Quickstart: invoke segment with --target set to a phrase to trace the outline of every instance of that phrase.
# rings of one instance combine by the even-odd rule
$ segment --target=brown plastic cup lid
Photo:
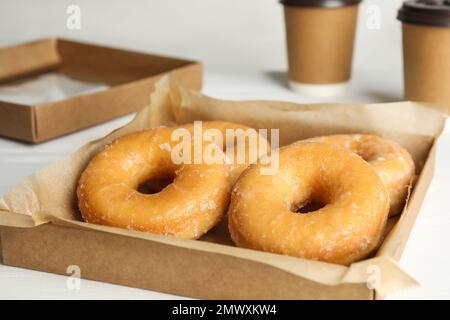
[[[401,21],[407,23],[426,25],[435,26],[446,27],[450,27],[450,0],[410,0],[403,3],[403,6],[399,10],[397,19]]]
[[[280,0],[280,3],[284,5],[284,6],[301,7],[314,7],[335,8],[349,6],[357,4],[358,4],[363,0]]]

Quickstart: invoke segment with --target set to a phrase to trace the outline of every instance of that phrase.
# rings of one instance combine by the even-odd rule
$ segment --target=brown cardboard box
[[[0,49],[0,86],[35,75],[44,74],[50,71],[60,73],[75,79],[104,82],[110,87],[105,90],[71,97],[61,100],[30,105],[0,101],[0,135],[32,143],[41,142],[133,112],[137,111],[147,104],[155,83],[163,74],[172,71],[177,79],[187,88],[200,90],[202,83],[202,65],[197,62],[123,50],[60,39],[46,39]]]
[[[397,265],[433,175],[435,156],[436,140],[444,128],[445,116],[426,105],[405,102],[401,103],[370,105],[303,105],[273,101],[220,101],[177,87],[167,77],[157,83],[149,106],[140,111],[133,121],[102,139],[91,142],[70,156],[35,173],[22,183],[6,193],[0,201],[0,234],[4,264],[67,275],[68,266],[75,265],[80,266],[82,278],[91,279],[198,298],[259,299],[367,299],[382,298],[386,293],[418,284]],[[280,145],[321,134],[344,133],[371,133],[395,140],[409,150],[416,163],[418,177],[401,217],[390,218],[383,244],[373,256],[347,266],[338,265],[234,247],[230,241],[225,222],[220,224],[200,240],[188,240],[86,223],[80,220],[75,190],[79,176],[93,156],[108,143],[126,134],[154,126],[191,122],[195,120],[218,119],[237,122],[258,128],[280,128]]]

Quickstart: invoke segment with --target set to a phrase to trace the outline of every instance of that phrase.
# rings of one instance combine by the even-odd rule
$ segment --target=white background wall
[[[207,72],[215,71],[233,74],[241,74],[244,79],[246,74],[262,72],[276,78],[278,72],[286,69],[286,54],[284,40],[284,27],[282,7],[277,0],[136,0],[130,1],[120,0],[45,0],[35,1],[27,0],[0,0],[0,45],[6,45],[37,38],[56,35],[145,51],[161,53],[200,60],[205,63]],[[362,102],[400,100],[402,83],[400,23],[396,19],[396,13],[402,0],[364,0],[361,7],[355,55],[355,67],[354,78],[356,83],[366,83],[350,99]],[[67,30],[66,25],[66,10],[69,4],[78,4],[81,9],[81,30]],[[367,9],[374,6],[381,11],[381,29],[371,29],[366,26],[370,17]],[[230,84],[239,86],[239,79],[233,79]]]

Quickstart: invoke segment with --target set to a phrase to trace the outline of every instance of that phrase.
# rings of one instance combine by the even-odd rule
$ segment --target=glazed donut
[[[172,150],[179,142],[173,139],[176,128],[191,132],[191,125],[173,128],[158,128],[130,134],[120,138],[108,145],[92,159],[82,174],[77,187],[78,205],[82,216],[85,221],[92,223],[125,228],[195,240],[204,234],[218,222],[226,211],[229,201],[229,193],[238,171],[244,170],[249,163],[233,168],[227,163],[226,154],[220,149],[216,154],[224,159],[222,163],[207,164],[203,162],[196,164],[184,163],[176,164],[172,158]],[[219,128],[223,134],[225,128],[249,128],[235,124],[219,122],[204,122],[206,128]],[[203,148],[209,146],[211,142],[201,140]],[[152,193],[143,193],[141,189],[146,189]]]
[[[279,169],[275,175],[260,175],[261,163],[253,164],[240,176],[232,191],[228,223],[232,239],[237,246],[327,262],[346,265],[366,257],[379,245],[383,230],[386,224],[389,208],[388,194],[382,182],[370,165],[352,152],[329,144],[322,143],[302,142],[279,149]],[[325,206],[302,211],[314,202],[319,202]]]
[[[371,164],[380,177],[387,189],[390,200],[390,211],[389,216],[394,216],[400,214],[404,207],[409,188],[415,175],[415,166],[411,155],[403,148],[395,142],[377,136],[369,135],[349,134],[347,135],[335,135],[318,137],[307,140],[310,141],[329,143],[345,148],[357,154]]]
[[[234,183],[243,171],[247,168],[249,164],[256,162],[262,156],[270,152],[270,145],[266,138],[258,133],[255,129],[239,124],[223,121],[206,121],[201,123],[202,129],[204,132],[208,130],[217,130],[223,138],[227,137],[227,130],[231,130],[232,135],[230,139],[224,139],[221,144],[223,146],[222,150],[226,153],[227,159],[229,165],[232,184]],[[195,122],[182,126],[193,134]],[[253,139],[253,143],[249,142]],[[229,150],[231,154],[227,153]]]

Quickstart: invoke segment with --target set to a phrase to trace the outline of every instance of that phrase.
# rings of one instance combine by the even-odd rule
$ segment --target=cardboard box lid
[[[69,97],[63,100],[44,102],[31,105],[0,101],[0,135],[29,142],[40,142],[53,138],[133,112],[137,111],[147,104],[155,83],[161,76],[168,72],[173,72],[183,86],[193,89],[200,89],[202,84],[202,67],[200,63],[188,60],[135,52],[61,39],[46,39],[0,49],[0,85],[51,71],[60,73],[72,78],[106,83],[110,88],[102,91]]]

